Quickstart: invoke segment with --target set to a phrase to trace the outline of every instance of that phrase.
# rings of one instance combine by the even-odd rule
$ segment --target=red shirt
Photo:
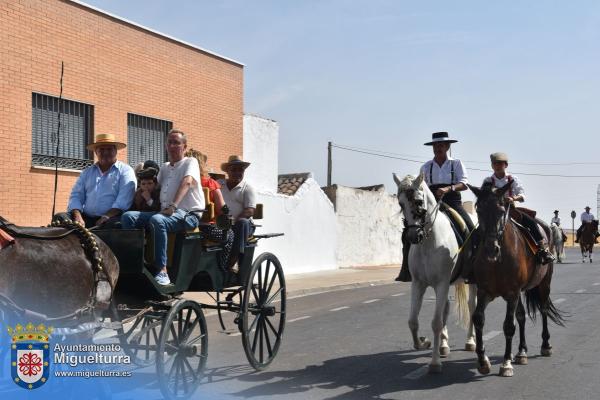
[[[210,177],[206,177],[202,176],[201,179],[201,185],[203,188],[205,187],[209,189],[209,196],[210,202],[215,203],[214,192],[216,189],[220,189],[221,185],[215,180]],[[222,210],[216,210],[215,208],[215,215],[220,215],[221,211]],[[211,223],[215,221],[213,220],[212,219]]]

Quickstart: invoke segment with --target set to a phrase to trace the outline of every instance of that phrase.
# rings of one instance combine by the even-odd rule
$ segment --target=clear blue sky
[[[512,160],[509,169],[515,172],[572,175],[600,175],[600,161],[598,157],[600,76],[600,1],[489,2],[485,1],[353,1],[331,0],[309,1],[194,1],[88,0],[88,4],[245,63],[245,111],[274,119],[280,123],[280,173],[313,171],[320,184],[326,184],[326,142],[403,154],[422,161],[431,157],[431,148],[422,145],[434,131],[447,130],[461,142],[453,146],[453,156],[464,160],[467,168],[489,169],[489,153],[505,150]],[[556,207],[565,221],[573,208],[579,214],[587,204],[596,210],[596,193],[600,178],[571,179],[518,175],[526,188],[527,206],[538,210],[547,221]],[[334,183],[356,186],[384,183],[390,192],[394,190],[391,173],[416,174],[420,164],[334,150]],[[479,185],[487,173],[470,170],[470,182]],[[597,164],[548,166],[518,163],[563,163],[584,162]]]

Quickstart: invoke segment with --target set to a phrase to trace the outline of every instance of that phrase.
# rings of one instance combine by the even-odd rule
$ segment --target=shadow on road
[[[474,355],[465,360],[452,360],[452,356],[443,362],[443,374],[426,374],[410,379],[405,376],[425,365],[429,362],[429,353],[410,351],[402,351],[344,357],[328,360],[320,365],[311,365],[299,370],[287,371],[268,371],[256,374],[237,376],[236,380],[260,383],[260,385],[231,394],[242,397],[286,395],[316,390],[336,390],[337,394],[341,389],[347,393],[328,395],[322,392],[317,395],[321,398],[336,399],[382,399],[387,394],[398,392],[433,389],[480,380],[485,378],[474,371],[475,361],[474,353],[461,353]],[[455,352],[458,358],[461,352]]]

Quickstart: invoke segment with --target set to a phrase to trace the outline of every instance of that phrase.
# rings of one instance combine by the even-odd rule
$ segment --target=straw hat
[[[104,145],[115,145],[118,150],[125,148],[127,144],[120,142],[116,141],[116,138],[114,134],[107,133],[105,134],[99,134],[95,136],[95,142],[87,145],[87,150],[94,150],[96,147]]]
[[[227,173],[227,169],[231,166],[240,165],[245,169],[251,164],[248,162],[243,161],[243,160],[240,156],[236,155],[232,155],[228,157],[228,162],[224,163],[221,164],[221,169]]]
[[[459,141],[450,138],[448,132],[436,132],[432,134],[432,141],[430,142],[425,143],[424,145],[432,145],[435,143],[441,143],[439,142],[445,143],[455,143]]]

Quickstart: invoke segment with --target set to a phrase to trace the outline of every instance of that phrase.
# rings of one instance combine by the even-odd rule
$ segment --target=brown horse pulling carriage
[[[224,330],[223,311],[232,312],[249,363],[258,371],[273,362],[281,343],[286,315],[286,286],[282,267],[276,256],[270,253],[263,253],[254,258],[258,240],[284,234],[253,235],[249,240],[236,273],[225,271],[218,262],[222,244],[208,241],[199,230],[172,235],[169,239],[169,272],[174,283],[166,286],[158,285],[145,265],[145,230],[89,230],[68,222],[52,228],[19,228],[0,218],[0,227],[15,238],[15,243],[0,251],[0,313],[4,321],[42,322],[55,327],[55,335],[87,335],[88,341],[92,334],[102,328],[114,329],[123,349],[139,367],[155,365],[161,391],[166,398],[186,398],[192,395],[201,382],[208,352],[208,336],[204,309],[215,309]],[[216,292],[213,304],[203,304],[184,298],[183,292]]]

